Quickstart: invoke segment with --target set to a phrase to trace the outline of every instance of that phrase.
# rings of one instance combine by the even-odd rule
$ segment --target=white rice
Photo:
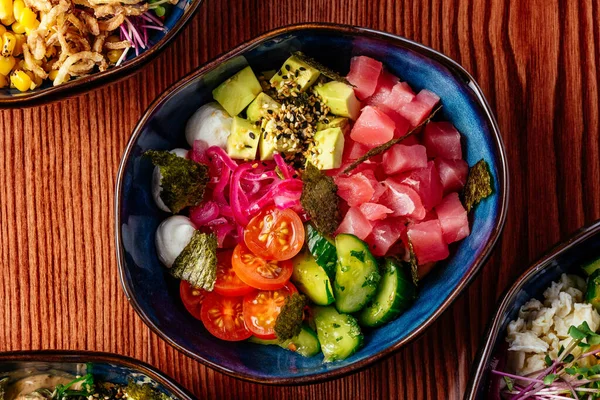
[[[600,325],[600,316],[591,304],[583,303],[584,292],[586,288],[586,281],[579,276],[563,274],[558,282],[554,282],[543,293],[543,303],[536,299],[531,299],[520,308],[518,320],[510,321],[506,340],[509,344],[508,365],[509,370],[520,375],[526,375],[545,368],[544,359],[547,353],[554,360],[561,346],[566,348],[571,339],[567,333],[571,325],[578,326],[585,321],[593,331],[597,331]],[[573,353],[577,355],[578,347]]]

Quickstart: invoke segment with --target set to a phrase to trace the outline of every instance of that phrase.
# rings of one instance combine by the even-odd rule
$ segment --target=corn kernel
[[[15,65],[16,64],[16,60],[14,57],[10,56],[8,57],[0,57],[0,75],[7,76],[8,76]]]
[[[21,24],[18,22],[14,22],[11,26],[12,31],[17,34],[24,34],[25,32],[25,27]]]
[[[39,21],[37,19],[37,14],[29,8],[25,7],[22,11],[19,18],[17,19],[24,28],[29,29],[35,29],[39,25]]]
[[[13,56],[20,56],[23,52],[22,47],[23,49],[23,44],[26,43],[26,36],[22,34],[15,34],[15,40],[16,38],[15,46],[13,50]]]
[[[16,38],[14,34],[10,32],[6,32],[2,35],[1,54],[2,56],[7,57],[11,55],[12,55],[16,42]]]
[[[18,21],[20,17],[22,10],[26,7],[24,1],[22,0],[13,0],[13,14],[14,18]]]
[[[117,42],[121,41],[120,37],[116,35],[111,35],[107,37],[105,41],[110,43]]]
[[[6,27],[5,29],[4,25],[0,24],[0,36],[2,36],[6,31]]]
[[[35,88],[35,84],[29,76],[23,71],[19,70],[14,72],[10,77],[11,83],[15,88],[22,92],[29,90]],[[33,88],[32,87],[33,84]]]
[[[124,49],[117,49],[113,50],[109,50],[106,55],[108,59],[111,63],[116,63],[124,52]]]
[[[0,21],[3,25],[7,26],[7,27],[11,25],[16,21],[11,11],[11,15],[4,18],[1,18]],[[3,0],[0,0],[1,1]]]
[[[8,78],[2,75],[0,75],[0,88],[4,88],[4,87],[8,86]]]
[[[9,20],[8,19],[13,17],[13,0],[0,0],[0,19],[4,20],[5,19]]]
[[[49,79],[53,81],[55,80],[57,75],[58,75],[58,70],[52,70],[49,74]],[[70,80],[70,76],[68,73],[65,77],[63,82],[61,83],[64,83]]]

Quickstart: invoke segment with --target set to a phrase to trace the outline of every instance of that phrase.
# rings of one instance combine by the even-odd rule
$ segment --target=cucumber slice
[[[588,279],[587,285],[587,289],[585,295],[585,302],[591,304],[597,311],[600,310],[600,269],[596,269],[591,275]]]
[[[337,255],[335,246],[330,240],[320,233],[310,223],[306,225],[307,246],[310,252],[313,256],[318,264],[324,269],[329,277],[333,278],[335,274],[335,268],[337,260]]]
[[[321,348],[317,335],[310,327],[303,325],[299,334],[293,338],[282,342],[276,339],[269,340],[257,338],[258,337],[253,336],[249,338],[249,342],[264,345],[276,345],[284,349],[295,352],[305,357],[312,357],[320,352]]]
[[[381,279],[379,283],[376,295],[367,307],[361,311],[358,317],[359,322],[362,326],[375,327],[380,326],[395,319],[407,309],[412,303],[416,297],[417,292],[411,278],[401,263],[394,259],[389,257],[385,259]]]
[[[588,264],[582,267],[585,272],[588,276],[591,276],[596,270],[600,269],[600,258],[596,260],[591,262]]]
[[[333,307],[324,307],[316,306],[313,310],[317,331],[318,338],[321,344],[321,349],[324,355],[324,362],[330,362],[343,360],[355,353],[363,344],[364,339],[357,321],[353,316],[345,314],[341,314]]]
[[[318,305],[329,305],[335,301],[330,280],[324,269],[316,262],[314,258],[307,250],[301,252],[292,259],[293,267],[292,281],[296,286],[300,292],[304,293],[308,298]]]
[[[371,299],[375,295],[380,277],[376,260],[370,252],[367,244],[353,235],[349,234],[340,234],[336,236],[336,246],[338,259],[334,287],[334,294],[336,301],[336,307],[340,312],[351,313],[361,310]]]

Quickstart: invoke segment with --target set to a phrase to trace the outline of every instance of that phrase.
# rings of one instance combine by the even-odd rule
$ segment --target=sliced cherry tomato
[[[191,284],[186,281],[182,280],[180,284],[180,296],[185,307],[189,313],[197,319],[201,319],[201,306],[204,299],[207,293],[204,289],[195,288]]]
[[[254,254],[242,243],[238,244],[233,253],[232,262],[233,269],[239,278],[245,283],[256,289],[267,290],[273,290],[281,288],[288,281],[292,274],[293,270],[293,266],[290,260],[283,261],[267,260]]]
[[[220,339],[230,341],[240,341],[249,338],[252,334],[245,324],[243,316],[243,297],[232,297],[222,296],[216,293],[208,293],[203,302],[201,309],[201,319],[206,329],[214,336]]]
[[[264,209],[258,214],[250,220],[244,231],[244,241],[249,249],[255,254],[267,259],[280,260],[287,260],[293,258],[301,249],[304,243],[305,237],[304,227],[300,218],[292,209],[279,209],[273,206]]]
[[[243,315],[246,325],[253,335],[263,339],[276,339],[274,328],[275,322],[287,297],[291,296],[293,293],[297,293],[297,289],[289,281],[285,286],[280,289],[274,290],[262,290],[245,296],[243,302]]]
[[[232,268],[232,258],[233,250],[219,252],[217,255],[217,276],[214,288],[214,292],[226,296],[243,296],[254,291],[255,289],[243,282]]]

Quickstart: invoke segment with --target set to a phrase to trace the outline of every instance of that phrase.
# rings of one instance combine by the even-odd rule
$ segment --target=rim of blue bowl
[[[502,296],[496,308],[497,310],[488,324],[485,336],[485,340],[480,346],[472,365],[470,377],[465,393],[464,399],[473,400],[477,399],[478,390],[484,382],[483,382],[485,370],[494,351],[494,345],[498,337],[502,319],[505,312],[514,302],[518,293],[522,290],[524,285],[535,275],[541,271],[551,266],[552,261],[573,246],[577,245],[600,233],[600,219],[582,228],[577,231],[564,241],[556,245],[551,248],[528,268]]]
[[[117,175],[115,195],[115,239],[119,276],[122,287],[129,302],[144,322],[159,336],[177,350],[211,368],[230,376],[252,382],[271,385],[296,385],[317,383],[345,376],[363,369],[382,359],[391,356],[401,348],[417,338],[446,310],[471,282],[488,259],[504,227],[508,208],[509,194],[509,183],[508,166],[503,141],[496,120],[482,91],[471,75],[459,64],[447,56],[424,45],[403,37],[380,31],[356,26],[330,23],[299,23],[285,26],[269,31],[241,44],[229,51],[218,56],[181,79],[159,96],[148,108],[134,129],[131,137],[124,151]],[[174,93],[198,77],[214,69],[227,60],[243,54],[252,47],[283,34],[309,30],[327,32],[335,32],[383,40],[412,50],[437,61],[467,84],[478,101],[489,124],[495,151],[498,158],[499,213],[492,234],[480,256],[459,282],[457,286],[446,300],[424,323],[401,340],[388,348],[365,359],[335,370],[294,378],[279,378],[275,377],[263,378],[228,369],[198,355],[175,342],[153,323],[134,297],[125,275],[126,265],[121,234],[121,217],[120,213],[122,193],[122,185],[127,161],[144,125],[154,112],[158,108]]]
[[[121,81],[136,73],[153,60],[168,47],[190,20],[198,11],[204,0],[191,0],[181,17],[177,21],[158,42],[128,62],[121,66],[109,68],[105,71],[95,73],[72,80],[61,85],[8,96],[0,96],[0,109],[20,108],[49,103],[78,95],[103,86]]]
[[[123,366],[144,374],[164,387],[171,394],[182,400],[193,400],[196,398],[172,378],[154,367],[142,361],[130,357],[112,353],[89,351],[57,350],[27,350],[25,351],[15,351],[0,353],[0,363],[11,362],[55,362],[60,363],[64,362],[69,363],[103,363]]]

